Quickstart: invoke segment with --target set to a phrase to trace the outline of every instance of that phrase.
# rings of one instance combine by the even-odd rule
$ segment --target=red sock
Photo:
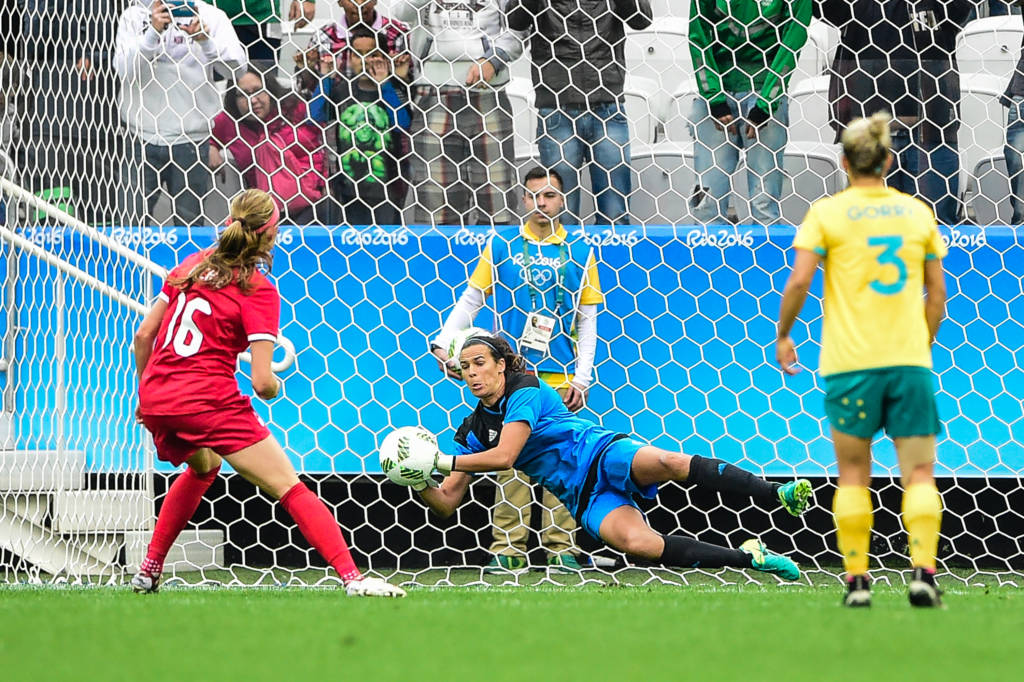
[[[178,476],[170,487],[164,499],[148,549],[146,558],[141,569],[153,575],[157,575],[162,572],[164,560],[170,548],[186,524],[194,514],[203,496],[219,473],[219,466],[200,476],[190,466],[185,472]]]
[[[301,482],[290,488],[280,500],[282,505],[295,521],[304,537],[336,571],[345,583],[358,579],[362,576],[353,560],[338,523],[321,500]]]

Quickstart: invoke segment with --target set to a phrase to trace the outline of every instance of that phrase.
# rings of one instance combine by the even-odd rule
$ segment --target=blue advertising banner
[[[585,415],[664,448],[717,457],[769,474],[835,474],[823,405],[822,381],[816,374],[820,328],[820,275],[795,332],[804,373],[784,378],[774,363],[774,325],[790,259],[793,227],[724,227],[587,227],[586,238],[596,250],[606,301],[598,320],[597,378]],[[300,470],[309,473],[378,472],[376,446],[391,428],[418,423],[438,433],[443,447],[450,447],[454,429],[471,410],[469,393],[442,375],[427,347],[453,305],[489,236],[489,228],[356,228],[341,226],[282,229],[272,272],[282,295],[282,331],[297,347],[297,363],[284,373],[284,395],[269,404],[253,400]],[[961,228],[948,231],[949,313],[934,352],[940,412],[946,427],[939,446],[939,475],[1013,476],[1024,470],[1024,422],[1020,395],[1024,380],[1024,308],[1020,264],[1024,262],[1022,235],[1012,228]],[[129,344],[139,317],[75,282],[62,283],[66,343],[89,346],[69,351],[63,379],[70,407],[63,420],[54,420],[53,334],[22,332],[18,380],[19,418],[15,427],[20,448],[51,447],[59,429],[69,448],[84,449],[94,470],[139,470],[145,433],[132,423],[134,368]],[[160,283],[66,229],[42,227],[23,232],[89,272],[141,300],[157,291]],[[107,233],[168,268],[215,239],[214,228],[141,230],[117,228]],[[56,326],[54,269],[21,256],[22,298],[21,329],[36,330]],[[895,470],[892,445],[878,444],[877,472]],[[489,313],[483,311],[477,326],[490,326]],[[250,392],[244,372],[239,374],[244,391]]]

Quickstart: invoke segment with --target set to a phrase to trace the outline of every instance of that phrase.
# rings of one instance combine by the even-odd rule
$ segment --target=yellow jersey
[[[947,249],[940,236],[932,210],[923,202],[893,189],[851,187],[831,197],[818,200],[811,206],[794,240],[794,248],[813,251],[824,258],[824,317],[820,372],[824,376],[844,372],[894,366],[933,366],[923,296],[925,260],[946,257]]]

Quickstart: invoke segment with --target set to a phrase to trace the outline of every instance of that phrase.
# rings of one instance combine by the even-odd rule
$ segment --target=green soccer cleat
[[[758,539],[752,538],[741,544],[739,549],[751,556],[751,567],[760,571],[777,575],[785,580],[792,581],[798,580],[800,576],[800,571],[796,563],[789,558],[771,551]]]
[[[547,562],[548,572],[553,573],[568,574],[581,572],[582,568],[575,556],[571,553],[564,553],[562,554],[549,556]]]
[[[483,570],[485,574],[507,574],[505,573],[517,574],[522,573],[528,570],[526,557],[513,555],[495,555],[491,561]]]
[[[792,516],[800,516],[810,505],[812,498],[812,487],[810,482],[805,479],[798,479],[784,484],[779,487],[777,491],[780,502],[785,510]]]

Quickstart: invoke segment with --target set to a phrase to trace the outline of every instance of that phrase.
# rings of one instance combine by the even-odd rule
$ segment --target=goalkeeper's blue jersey
[[[619,434],[578,416],[567,409],[558,393],[546,383],[531,375],[509,375],[504,396],[491,409],[479,403],[473,413],[464,420],[455,437],[456,455],[477,453],[497,446],[503,425],[514,422],[525,422],[531,427],[531,434],[514,464],[515,468],[530,476],[562,501],[572,514],[576,515],[581,491],[594,460]]]

